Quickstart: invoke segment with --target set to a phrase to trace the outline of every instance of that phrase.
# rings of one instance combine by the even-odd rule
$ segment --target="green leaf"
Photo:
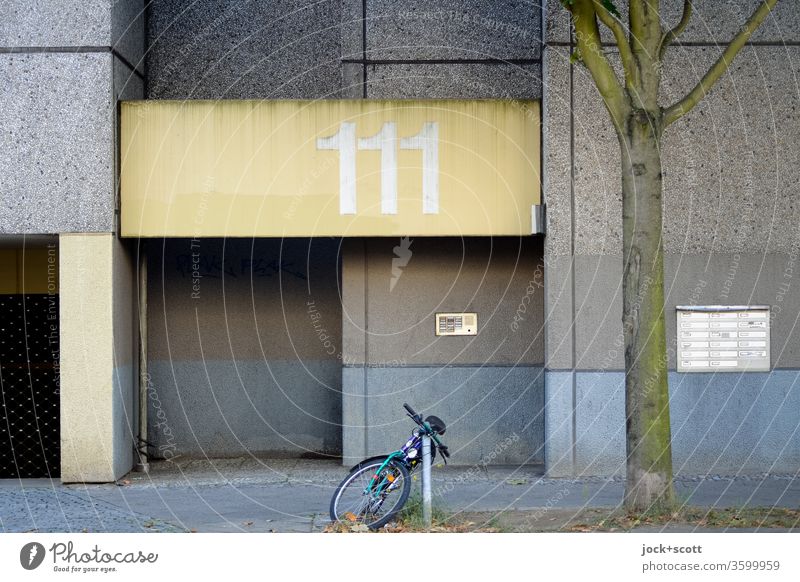
[[[614,4],[612,0],[601,0],[601,4],[606,10],[617,18],[621,18],[620,14],[618,10]]]
[[[576,47],[570,55],[570,63],[573,65],[582,62],[582,56],[579,48]]]

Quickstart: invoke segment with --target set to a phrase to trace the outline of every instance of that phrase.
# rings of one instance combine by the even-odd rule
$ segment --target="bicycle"
[[[403,507],[408,499],[411,487],[410,475],[422,462],[422,436],[429,436],[431,440],[431,462],[435,457],[438,448],[446,464],[450,454],[448,449],[438,437],[445,433],[447,425],[439,418],[432,415],[423,420],[408,404],[403,404],[408,416],[419,426],[412,431],[411,436],[402,448],[388,455],[381,455],[365,459],[353,467],[346,478],[339,484],[331,500],[330,509],[331,522],[355,525],[362,524],[372,529],[377,529],[388,523]]]

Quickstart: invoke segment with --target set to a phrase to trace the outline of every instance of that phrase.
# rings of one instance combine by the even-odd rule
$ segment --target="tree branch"
[[[568,8],[572,14],[577,44],[581,54],[581,59],[589,71],[602,98],[611,116],[613,124],[618,131],[622,131],[624,118],[628,107],[628,103],[623,89],[612,67],[603,52],[594,5],[594,0],[575,0]]]
[[[763,0],[763,2],[731,42],[720,57],[712,66],[696,86],[678,102],[664,110],[663,123],[665,128],[687,113],[696,106],[725,72],[738,53],[755,31],[767,17],[776,4],[778,0]]]
[[[679,23],[673,28],[664,34],[660,42],[659,54],[661,59],[663,58],[666,48],[682,34],[686,28],[692,15],[693,9],[693,0],[684,0],[683,12]]]
[[[598,17],[602,23],[612,31],[619,49],[625,75],[626,87],[630,90],[634,91],[638,88],[639,82],[638,68],[635,61],[631,47],[622,24],[602,3],[602,0],[593,0],[595,10]]]

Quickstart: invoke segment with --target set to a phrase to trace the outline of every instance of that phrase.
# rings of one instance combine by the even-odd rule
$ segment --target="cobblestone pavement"
[[[321,531],[328,523],[328,506],[331,494],[348,469],[330,460],[237,460],[164,462],[152,464],[150,474],[133,473],[113,485],[65,485],[49,480],[0,481],[0,531],[81,532],[259,531],[302,532]],[[544,479],[539,466],[511,468],[474,466],[435,468],[433,485],[434,503],[451,511],[484,511],[497,512],[543,508],[615,507],[621,503],[624,484],[621,478]],[[800,507],[800,475],[761,475],[757,476],[708,476],[676,479],[677,497],[690,505],[709,507]]]
[[[0,530],[7,532],[167,532],[183,531],[183,529],[160,520],[151,518],[130,508],[119,507],[87,494],[62,485],[58,481],[38,480],[13,481],[16,487],[7,482],[0,484]]]

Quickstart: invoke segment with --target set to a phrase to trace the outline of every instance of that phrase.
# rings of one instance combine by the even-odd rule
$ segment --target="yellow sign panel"
[[[502,101],[405,101],[339,100],[335,101],[144,101],[123,103],[121,127],[121,205],[122,235],[136,237],[225,237],[455,235],[531,235],[531,206],[540,201],[538,102]]]

